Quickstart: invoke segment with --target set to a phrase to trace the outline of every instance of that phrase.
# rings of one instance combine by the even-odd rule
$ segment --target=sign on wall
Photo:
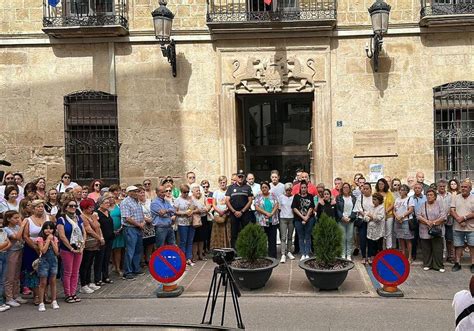
[[[353,144],[354,156],[355,158],[374,157],[394,157],[398,156],[398,134],[397,130],[368,130],[364,131],[353,131]]]

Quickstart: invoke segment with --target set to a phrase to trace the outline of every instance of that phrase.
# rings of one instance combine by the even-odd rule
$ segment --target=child
[[[11,244],[3,227],[3,222],[0,222],[0,313],[10,309],[10,306],[5,304],[3,296],[4,294],[4,275],[6,270],[7,264],[7,250],[10,248]]]
[[[21,217],[18,211],[11,210],[6,212],[4,216],[4,229],[8,237],[11,242],[11,246],[8,252],[7,262],[8,270],[5,277],[5,290],[6,304],[12,307],[18,307],[22,304],[28,302],[20,296],[20,280],[23,248],[24,244],[22,238],[23,232],[26,222],[26,221],[21,224]]]
[[[59,309],[59,306],[56,300],[56,277],[58,269],[58,263],[57,256],[59,253],[58,244],[58,240],[55,236],[56,226],[52,221],[46,221],[43,225],[37,239],[37,243],[40,250],[40,260],[37,273],[40,279],[39,292],[40,303],[38,311],[43,312],[46,310],[44,303],[44,293],[49,278],[49,283],[51,291],[52,309]]]

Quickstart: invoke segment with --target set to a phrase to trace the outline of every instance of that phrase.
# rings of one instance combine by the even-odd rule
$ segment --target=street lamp
[[[374,34],[370,40],[370,46],[366,44],[366,53],[368,58],[373,58],[375,72],[379,71],[378,70],[378,60],[379,54],[382,49],[383,41],[383,35],[387,32],[388,28],[389,18],[389,14],[392,7],[382,0],[376,0],[368,10],[371,17],[372,27]]]
[[[176,62],[176,56],[175,43],[173,39],[170,39],[172,27],[172,22],[175,15],[166,7],[167,3],[166,0],[160,0],[159,2],[160,6],[152,12],[155,34],[156,39],[160,42],[162,52],[163,56],[167,58],[172,68],[172,74],[175,78],[177,73]]]

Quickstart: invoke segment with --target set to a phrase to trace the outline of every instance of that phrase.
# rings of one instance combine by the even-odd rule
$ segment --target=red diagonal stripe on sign
[[[170,262],[161,255],[158,255],[158,258],[168,267],[176,274],[179,272],[174,268],[174,266],[173,265],[169,263]]]
[[[382,258],[380,258],[380,262],[382,262],[394,275],[400,279],[402,276],[387,262]]]

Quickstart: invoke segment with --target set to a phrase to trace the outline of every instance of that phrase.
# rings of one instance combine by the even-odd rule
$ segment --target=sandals
[[[107,284],[113,284],[113,280],[109,279],[111,278],[106,278],[103,282]]]
[[[95,285],[98,286],[103,286],[104,284],[104,282],[100,281],[98,282],[96,282]]]
[[[73,296],[72,296],[75,302],[81,302],[81,299],[75,295]]]
[[[76,301],[73,296],[68,296],[65,298],[65,302],[68,303],[75,303]]]

